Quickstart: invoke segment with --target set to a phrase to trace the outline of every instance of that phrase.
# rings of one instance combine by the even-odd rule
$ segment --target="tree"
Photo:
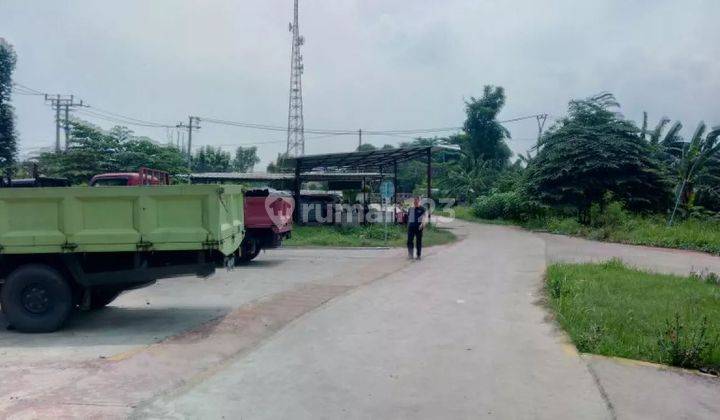
[[[650,144],[639,136],[640,130],[631,122],[611,110],[619,106],[612,94],[604,93],[584,100],[574,100],[569,103],[568,115],[548,130],[538,143],[539,151],[528,167],[527,176],[527,191],[529,196],[550,205],[577,209],[581,222],[590,223],[590,207],[596,203],[603,207],[609,194],[633,210],[657,210],[665,208],[670,197],[670,186],[660,163],[652,154]]]
[[[481,161],[489,161],[494,168],[504,168],[512,154],[504,139],[510,138],[510,132],[496,119],[505,104],[504,88],[485,85],[482,98],[471,97],[466,103],[466,120],[463,127],[464,133],[450,137],[450,142],[459,146],[464,154],[472,159],[475,166],[479,165]]]
[[[195,172],[230,172],[232,168],[232,158],[230,153],[218,148],[209,145],[200,148],[196,153],[192,161],[192,170]]]
[[[682,146],[682,153],[673,165],[677,172],[679,183],[676,193],[676,200],[670,220],[671,225],[679,205],[691,205],[694,198],[696,185],[703,180],[712,187],[716,186],[720,178],[709,170],[720,149],[720,143],[718,139],[720,135],[720,127],[715,127],[705,134],[707,130],[706,124],[702,121],[696,129],[690,141]]]
[[[373,151],[377,150],[377,147],[372,144],[368,143],[366,143],[359,145],[356,149],[357,152],[360,152]]]
[[[279,153],[275,162],[270,162],[266,169],[268,173],[276,173],[288,171],[292,169],[288,164],[287,159],[288,157],[286,153]]]
[[[232,163],[233,170],[237,172],[252,172],[256,164],[260,162],[260,159],[257,155],[257,147],[253,146],[254,147],[238,147],[235,152],[235,157]]]
[[[70,122],[71,134],[68,150],[62,153],[42,153],[38,158],[38,165],[43,173],[53,176],[66,177],[74,184],[86,183],[96,174],[112,172],[135,172],[141,167],[148,167],[168,172],[175,175],[187,173],[187,165],[182,153],[178,148],[172,145],[165,146],[156,143],[146,137],[135,137],[131,131],[125,127],[115,127],[109,131],[105,131],[84,121],[76,120]]]
[[[14,109],[10,103],[10,99],[12,88],[12,74],[14,70],[17,58],[13,47],[2,38],[0,38],[0,170],[3,174],[10,170],[15,161],[17,153],[17,142],[14,121]]]

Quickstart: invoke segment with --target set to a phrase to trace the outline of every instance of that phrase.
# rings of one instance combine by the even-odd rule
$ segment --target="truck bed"
[[[243,192],[241,186],[193,185],[177,186],[36,188],[20,189],[0,189],[0,254],[74,253],[157,251],[180,251],[216,249],[228,256],[237,250],[243,238]]]

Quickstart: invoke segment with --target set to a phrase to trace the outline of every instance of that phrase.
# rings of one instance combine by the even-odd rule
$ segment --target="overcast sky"
[[[501,118],[540,113],[563,116],[568,100],[604,91],[615,93],[626,116],[639,121],[645,109],[653,123],[663,115],[683,121],[689,132],[700,120],[720,125],[720,0],[660,1],[494,0],[300,0],[301,33],[306,37],[304,87],[305,127],[341,129],[411,129],[463,125],[463,99],[481,94],[484,84],[504,86],[508,101]],[[169,124],[186,121],[188,115],[284,126],[287,122],[290,40],[291,0],[83,0],[0,0],[0,35],[14,45],[19,58],[14,81],[48,93],[72,94],[104,110]],[[54,143],[53,113],[40,97],[15,95],[20,147],[26,155]],[[285,148],[285,134],[227,127],[203,123],[193,145],[237,145],[258,143],[263,167]],[[357,144],[357,137],[314,138],[307,134],[306,154],[352,150]],[[533,120],[508,125],[514,138],[510,147],[522,152],[534,143],[537,127]],[[166,129],[133,127],[137,133],[165,142],[170,134]],[[371,137],[364,140],[379,145],[409,140],[396,137]],[[113,123],[87,118],[108,129]]]

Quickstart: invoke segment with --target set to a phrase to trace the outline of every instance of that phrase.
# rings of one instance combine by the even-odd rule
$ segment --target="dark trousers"
[[[409,254],[412,255],[415,246],[417,252],[417,256],[420,257],[422,252],[422,240],[423,232],[418,225],[413,226],[411,223],[408,227],[407,247]]]

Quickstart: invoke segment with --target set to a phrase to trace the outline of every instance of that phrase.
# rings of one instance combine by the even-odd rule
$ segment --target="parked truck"
[[[245,236],[240,248],[238,262],[246,263],[256,258],[263,249],[276,248],[280,246],[283,240],[291,237],[292,226],[293,200],[290,194],[272,189],[250,189],[245,192],[244,211]],[[145,168],[140,168],[138,172],[122,173],[109,173],[96,175],[90,180],[89,186],[133,186],[170,185],[170,177],[168,173],[162,171]]]
[[[270,189],[253,189],[245,192],[244,202],[245,228],[246,233],[241,245],[239,262],[248,262],[257,257],[262,249],[276,248],[280,246],[283,240],[291,237],[292,226],[293,200],[290,194]]]
[[[146,286],[161,278],[189,275],[210,276],[217,267],[234,264],[240,257],[240,248],[245,232],[243,220],[244,207],[243,191],[240,186],[224,185],[186,185],[125,188],[60,187],[56,188],[0,188],[0,303],[10,325],[19,331],[32,332],[50,332],[60,328],[75,307],[90,309],[103,307],[125,290]]]

